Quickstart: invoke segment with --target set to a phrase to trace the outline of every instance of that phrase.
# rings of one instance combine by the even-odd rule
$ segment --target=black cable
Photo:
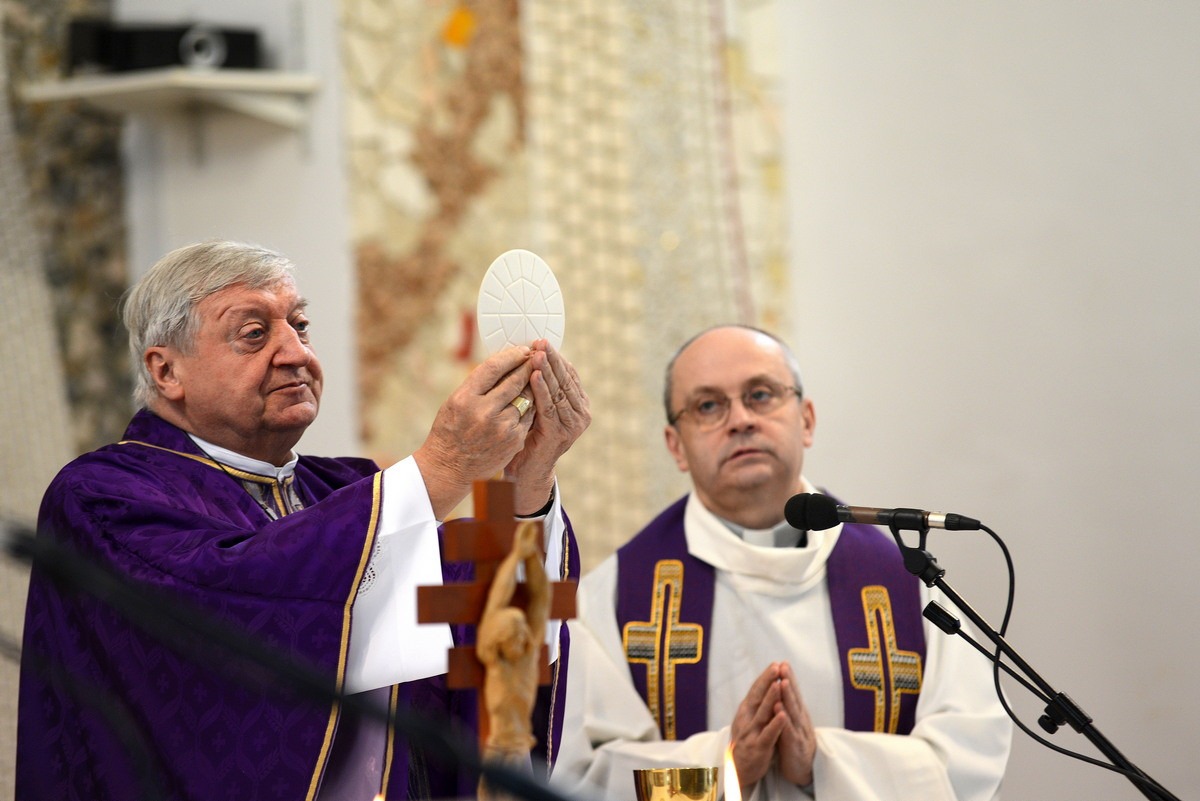
[[[83,558],[47,537],[10,529],[6,548],[13,557],[30,563],[61,587],[93,596],[175,650],[185,653],[196,649],[195,637],[241,658],[247,664],[266,669],[271,674],[254,680],[268,686],[282,683],[300,695],[321,703],[338,703],[348,710],[391,726],[414,746],[487,781],[490,787],[530,801],[569,801],[546,784],[500,761],[483,759],[475,743],[455,734],[445,724],[401,707],[393,710],[366,700],[367,694],[344,694],[331,677],[310,665],[284,655],[248,635],[194,609],[174,596],[134,583]],[[235,671],[235,678],[247,683],[253,672]],[[227,670],[232,666],[220,660],[211,660]]]
[[[1003,647],[997,642],[995,652],[984,649],[960,629],[955,633],[967,640],[990,659],[993,664],[993,678],[997,696],[1005,712],[1019,729],[1036,742],[1052,750],[1069,757],[1122,775],[1166,801],[1178,799],[1164,787],[1135,766],[1130,770],[1057,745],[1042,737],[1026,725],[1009,705],[1000,683],[1000,669],[1004,670],[1023,684],[1027,689],[1031,689],[1030,684],[1019,677],[1008,665],[1003,663]],[[1014,606],[1015,590],[1015,570],[1009,549],[1000,537],[991,528],[981,524],[980,528],[988,533],[1000,548],[1005,559],[1009,580],[1006,606],[1001,626],[998,632],[1001,641],[1007,632]],[[1042,691],[1035,691],[1034,695],[1044,702],[1053,703],[1055,699],[1050,699]]]
[[[945,633],[951,635],[958,635],[986,658],[993,663],[994,668],[1002,669],[1013,679],[1024,686],[1029,692],[1037,697],[1044,703],[1050,703],[1051,699],[1038,688],[1006,664],[998,662],[994,654],[983,645],[965,632],[961,627],[961,622],[947,611],[936,600],[931,600],[925,607],[924,616],[940,628]]]

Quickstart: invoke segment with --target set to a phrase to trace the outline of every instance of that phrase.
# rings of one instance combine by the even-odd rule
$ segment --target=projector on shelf
[[[69,74],[120,72],[176,66],[214,69],[218,68],[255,69],[261,66],[259,35],[255,30],[218,27],[204,24],[181,25],[117,24],[101,20],[80,19],[69,22]]]

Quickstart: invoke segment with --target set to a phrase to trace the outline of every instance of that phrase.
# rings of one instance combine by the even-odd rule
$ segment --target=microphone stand
[[[1085,737],[1151,801],[1181,801],[1148,776],[1117,749],[1093,724],[1092,718],[1065,693],[1056,690],[1037,673],[944,579],[945,571],[926,548],[928,529],[923,511],[915,509],[895,509],[889,527],[902,554],[905,568],[929,587],[936,587],[997,647],[997,653],[988,657],[1003,668],[999,654],[1003,654],[1050,700],[1038,723],[1048,733],[1054,735],[1063,724],[1068,724]],[[905,544],[900,534],[901,529],[919,532],[919,546],[915,548]],[[935,620],[948,634],[953,631]]]

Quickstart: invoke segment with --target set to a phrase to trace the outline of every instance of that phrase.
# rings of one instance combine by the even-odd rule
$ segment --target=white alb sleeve
[[[543,519],[543,530],[545,553],[545,570],[549,581],[563,580],[567,568],[564,557],[564,550],[566,539],[566,524],[561,505],[559,488],[556,480],[553,492],[553,501],[550,509]],[[547,622],[545,641],[549,652],[548,661],[551,665],[557,660],[559,649],[559,632],[563,621],[552,619]]]
[[[447,672],[447,650],[454,645],[447,624],[417,624],[417,586],[443,584],[437,525],[421,473],[412,456],[384,470],[377,541],[352,608],[344,691],[352,694]]]

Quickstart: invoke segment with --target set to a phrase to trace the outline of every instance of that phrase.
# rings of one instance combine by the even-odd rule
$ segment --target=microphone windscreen
[[[803,493],[792,496],[786,503],[784,511],[786,521],[794,528],[802,530],[808,530],[807,513],[807,509],[808,499],[812,496],[808,493]]]
[[[837,503],[826,495],[807,493],[801,493],[790,498],[785,506],[785,518],[790,525],[800,530],[822,530],[834,527],[840,522],[837,513]]]

